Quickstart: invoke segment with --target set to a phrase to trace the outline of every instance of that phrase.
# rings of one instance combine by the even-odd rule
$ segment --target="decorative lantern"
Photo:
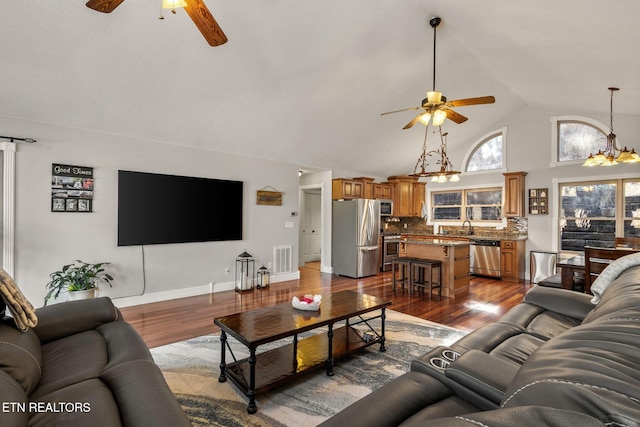
[[[245,251],[236,258],[235,281],[235,290],[239,292],[252,291],[253,289],[254,265],[254,259],[250,254]]]
[[[256,287],[260,289],[261,288],[268,288],[270,283],[270,273],[268,269],[263,265],[258,269],[257,274]]]

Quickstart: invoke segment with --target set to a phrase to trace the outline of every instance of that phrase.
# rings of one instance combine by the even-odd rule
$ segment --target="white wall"
[[[151,142],[135,139],[0,117],[0,126],[4,134],[38,139],[36,144],[19,144],[16,157],[16,280],[27,297],[36,306],[42,305],[49,273],[76,259],[92,262],[105,261],[113,263],[110,270],[115,279],[113,288],[102,288],[102,294],[118,299],[115,304],[124,305],[153,300],[159,295],[180,297],[209,290],[209,282],[214,282],[214,291],[233,288],[235,257],[245,250],[254,256],[257,268],[263,263],[272,262],[274,245],[292,245],[296,255],[298,244],[298,218],[289,215],[298,209],[298,167],[290,164]],[[117,169],[244,181],[243,241],[213,242],[144,246],[145,268],[143,272],[141,246],[117,247]],[[51,213],[51,163],[59,163],[93,167],[95,181],[92,213]],[[284,193],[282,206],[256,206],[256,191],[268,185]],[[295,254],[290,278],[298,277],[298,263]],[[224,199],[213,203],[216,209],[225,209]],[[143,273],[147,276],[143,298],[130,299],[143,293]],[[285,228],[285,221],[294,221],[294,228]],[[231,275],[225,275],[225,267],[231,267]]]

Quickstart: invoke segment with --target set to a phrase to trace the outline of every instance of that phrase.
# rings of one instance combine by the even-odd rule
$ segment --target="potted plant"
[[[95,291],[100,283],[105,283],[112,287],[111,281],[113,277],[105,272],[104,266],[111,264],[104,262],[93,264],[87,263],[76,259],[73,263],[63,266],[61,270],[56,271],[50,274],[51,281],[46,286],[49,291],[45,297],[45,305],[51,298],[56,299],[59,295],[61,291],[66,290],[69,292],[69,299],[72,300],[92,298],[95,296]]]

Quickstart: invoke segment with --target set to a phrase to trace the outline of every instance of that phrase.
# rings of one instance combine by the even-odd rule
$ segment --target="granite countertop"
[[[444,246],[469,246],[471,242],[467,241],[446,239],[439,239],[435,238],[431,239],[411,239],[409,236],[405,241],[406,243],[415,244],[427,245]]]
[[[406,233],[401,234],[409,240],[413,240],[418,241],[422,239],[437,239],[442,238],[443,242],[447,239],[470,239],[471,241],[476,240],[507,240],[511,241],[516,240],[527,240],[529,236],[520,234],[483,235],[475,234],[471,235],[461,234],[438,234]]]

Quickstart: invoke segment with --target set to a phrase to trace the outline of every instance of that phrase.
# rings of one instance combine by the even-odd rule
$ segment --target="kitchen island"
[[[404,242],[405,246],[406,256],[416,258],[435,260],[442,262],[442,295],[451,298],[455,298],[469,293],[470,273],[470,243],[468,239],[457,240],[419,237],[410,237]]]

